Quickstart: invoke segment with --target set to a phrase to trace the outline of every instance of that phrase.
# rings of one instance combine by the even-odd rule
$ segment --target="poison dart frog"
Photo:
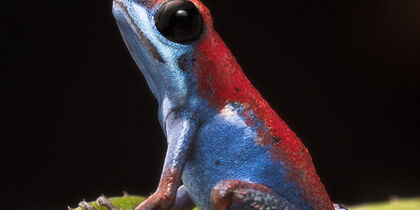
[[[204,4],[198,0],[113,0],[113,14],[129,52],[144,76],[151,91],[159,103],[158,119],[167,139],[168,146],[161,178],[156,191],[135,209],[192,209],[195,205],[200,209],[279,209],[324,210],[341,209],[338,205],[333,204],[315,169],[309,152],[295,134],[261,96],[246,77],[233,55],[214,29],[211,14]]]

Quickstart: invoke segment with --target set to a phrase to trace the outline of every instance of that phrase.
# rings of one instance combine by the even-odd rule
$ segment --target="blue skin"
[[[114,0],[113,13],[116,19],[123,38],[133,58],[140,69],[159,104],[159,120],[168,142],[168,149],[165,160],[163,171],[172,170],[180,170],[182,174],[182,180],[188,193],[178,195],[177,201],[189,196],[200,209],[211,209],[210,195],[212,190],[217,183],[224,180],[239,180],[250,183],[257,183],[271,188],[281,196],[292,203],[291,208],[310,209],[309,205],[304,202],[302,196],[299,192],[295,183],[286,180],[286,171],[281,162],[271,161],[268,149],[257,144],[257,126],[260,122],[256,119],[255,127],[246,126],[241,104],[229,104],[220,111],[210,107],[208,102],[197,94],[197,81],[193,73],[193,67],[191,59],[186,66],[187,70],[181,70],[178,64],[180,56],[185,55],[190,59],[194,56],[194,43],[184,45],[170,41],[160,34],[155,26],[153,18],[160,5],[156,5],[151,11],[141,2],[129,0]],[[160,59],[156,58],[150,47],[150,42],[160,55]],[[145,39],[149,40],[148,45]]]

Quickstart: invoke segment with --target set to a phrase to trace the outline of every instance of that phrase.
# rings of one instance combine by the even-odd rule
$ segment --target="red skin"
[[[159,185],[157,191],[144,202],[135,209],[137,210],[150,209],[157,210],[162,210],[171,209],[175,202],[176,194],[178,188],[180,183],[181,177],[181,171],[176,169],[171,168],[165,170],[160,180]]]
[[[245,76],[236,60],[219,36],[213,29],[211,17],[209,11],[198,0],[193,0],[202,13],[205,26],[204,33],[195,50],[197,59],[196,75],[198,82],[198,93],[204,98],[213,106],[219,110],[226,105],[232,102],[238,102],[243,105],[246,113],[253,113],[257,119],[265,124],[265,128],[261,126],[258,130],[258,135],[261,139],[258,143],[269,148],[272,160],[281,162],[285,164],[288,170],[288,177],[299,185],[306,200],[319,210],[334,209],[328,194],[326,191],[317,174],[310,155],[306,148],[295,134],[277,114],[262,97]],[[253,118],[248,114],[247,124],[250,126],[254,125]],[[273,142],[273,138],[280,142]]]
[[[305,199],[316,209],[324,210],[333,209],[333,205],[326,191],[317,174],[310,155],[308,151],[295,134],[276,113],[262,97],[258,91],[251,84],[242,71],[236,60],[219,36],[214,30],[210,13],[206,7],[198,0],[190,0],[195,4],[202,14],[204,23],[203,34],[200,40],[194,45],[197,59],[196,68],[196,77],[199,82],[197,88],[200,96],[206,99],[214,108],[219,109],[232,102],[238,102],[244,106],[245,113],[253,113],[258,120],[264,123],[265,127],[258,128],[259,144],[268,147],[273,161],[283,162],[288,170],[288,177],[291,181],[296,182],[299,186]],[[181,172],[175,172],[166,171],[163,175],[157,192],[145,202],[156,204],[155,209],[167,209],[173,204],[176,192],[179,183]],[[143,0],[149,8],[164,2],[164,0]],[[246,121],[249,126],[254,125],[254,121],[249,114],[249,118]],[[157,205],[156,201],[163,202]],[[272,142],[275,138],[277,142]]]

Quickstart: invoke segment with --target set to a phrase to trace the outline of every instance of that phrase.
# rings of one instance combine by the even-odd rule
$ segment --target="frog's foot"
[[[78,206],[83,210],[97,210],[96,208],[92,206],[88,203],[85,201],[83,201],[79,203]],[[71,208],[68,209],[71,210]]]
[[[334,204],[334,206],[335,210],[350,210],[348,208],[340,204]]]
[[[244,209],[254,210],[256,209],[261,210],[263,209],[296,210],[300,209],[293,204],[289,201],[275,192],[271,189],[263,185],[252,183],[244,182],[237,180],[225,180],[220,182],[212,189],[211,196],[211,203],[214,209],[222,210],[229,209]]]
[[[105,207],[109,210],[119,210],[104,196],[100,196],[96,201],[99,205]],[[83,201],[78,204],[78,206],[83,210],[97,210],[96,208],[85,201]],[[75,210],[69,207],[68,209],[71,210]]]
[[[101,196],[97,199],[97,203],[101,206],[105,207],[109,210],[118,210],[105,196]]]

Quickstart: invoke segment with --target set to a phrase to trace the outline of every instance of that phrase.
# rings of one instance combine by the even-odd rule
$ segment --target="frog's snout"
[[[163,0],[113,0],[113,3],[119,5],[126,5],[130,3],[139,4],[141,4],[145,6],[150,9],[151,8],[157,3]]]

